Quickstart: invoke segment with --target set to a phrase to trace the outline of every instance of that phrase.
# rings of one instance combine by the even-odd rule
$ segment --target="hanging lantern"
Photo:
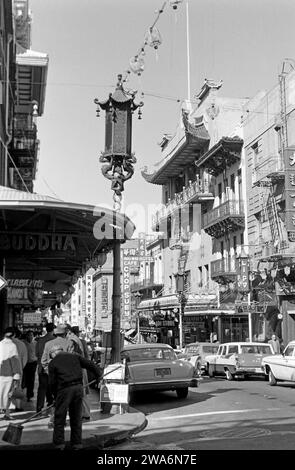
[[[291,270],[290,266],[285,266],[284,268],[284,272],[286,276],[289,276],[291,271]]]
[[[260,274],[262,279],[265,280],[266,280],[267,276],[266,272],[265,271],[264,269]]]
[[[147,34],[146,41],[149,46],[154,48],[156,51],[162,42],[161,36],[159,31],[155,26],[151,28],[150,28]]]
[[[170,2],[169,2],[171,7],[175,10],[177,9],[180,4],[181,4],[183,0],[170,0]]]
[[[140,76],[144,69],[144,60],[141,56],[137,56],[132,57],[129,62],[131,71],[139,76]]]

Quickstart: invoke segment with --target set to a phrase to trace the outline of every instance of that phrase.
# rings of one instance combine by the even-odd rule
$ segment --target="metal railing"
[[[208,212],[203,215],[203,228],[204,228],[217,222],[221,219],[231,216],[244,216],[244,206],[243,201],[239,200],[229,200],[214,208]]]
[[[228,257],[217,260],[211,262],[211,276],[212,278],[218,276],[228,273],[232,274],[236,274],[237,272],[237,261],[236,257]]]
[[[189,202],[196,197],[200,197],[206,195],[209,197],[213,197],[213,195],[209,190],[209,184],[208,180],[201,181],[203,180],[198,179],[194,182],[190,181],[188,186],[183,188],[181,192],[175,194],[175,197],[171,200],[170,200],[157,211],[152,218],[153,225],[157,224],[161,219],[165,218],[171,214],[177,209]]]

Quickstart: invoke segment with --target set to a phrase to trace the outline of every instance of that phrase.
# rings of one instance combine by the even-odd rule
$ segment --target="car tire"
[[[177,396],[178,398],[182,399],[187,398],[188,394],[188,387],[184,387],[186,388],[180,388],[176,390]]]
[[[227,369],[225,371],[226,378],[228,381],[232,381],[234,378],[233,374]]]
[[[209,364],[207,368],[208,370],[208,376],[211,378],[215,377],[214,376],[214,371],[212,366],[210,365]]]
[[[270,385],[273,386],[277,384],[277,381],[271,369],[269,369],[268,376],[268,380]]]

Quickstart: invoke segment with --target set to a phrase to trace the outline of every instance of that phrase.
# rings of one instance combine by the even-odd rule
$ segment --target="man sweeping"
[[[54,429],[53,434],[53,443],[56,449],[65,450],[65,445],[64,428],[66,420],[67,411],[69,411],[71,432],[70,438],[72,450],[78,450],[82,448],[82,411],[83,389],[83,376],[82,369],[84,368],[94,373],[98,380],[102,375],[103,371],[93,363],[80,355],[64,352],[61,345],[55,344],[50,351],[51,360],[48,366],[49,376],[49,383],[51,387],[55,401]]]

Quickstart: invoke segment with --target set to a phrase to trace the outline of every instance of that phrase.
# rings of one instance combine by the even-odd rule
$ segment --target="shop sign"
[[[20,279],[7,279],[7,303],[17,305],[15,304],[26,305],[40,305],[43,300],[43,285],[44,281],[40,280]]]
[[[175,322],[172,320],[164,320],[160,321],[155,321],[155,323],[156,327],[173,327],[175,326]]]
[[[292,242],[295,241],[295,148],[286,148],[283,153],[283,157],[286,177],[285,178],[285,187],[286,201],[285,214],[286,218],[285,221],[286,229],[288,236],[288,240]]]
[[[108,278],[106,277],[102,277],[101,294],[101,313],[103,318],[107,317],[108,315],[108,306],[109,308],[108,299]]]
[[[53,234],[49,235],[45,234],[32,235],[14,234],[16,235],[6,234],[0,234],[0,251],[45,251],[49,250],[54,251],[76,251],[76,246],[74,242],[74,237],[70,235],[65,235]]]
[[[130,267],[129,265],[125,263],[126,259],[127,258],[123,257],[123,276],[122,283],[123,291],[122,289],[123,294],[122,298],[123,316],[125,319],[129,319],[131,314],[131,300],[130,279]]]
[[[248,292],[249,290],[249,268],[248,259],[240,258],[238,266],[237,281],[237,287],[239,292]]]
[[[26,324],[41,324],[42,318],[42,312],[40,311],[41,312],[35,311],[37,312],[24,312],[23,315],[23,323]]]

